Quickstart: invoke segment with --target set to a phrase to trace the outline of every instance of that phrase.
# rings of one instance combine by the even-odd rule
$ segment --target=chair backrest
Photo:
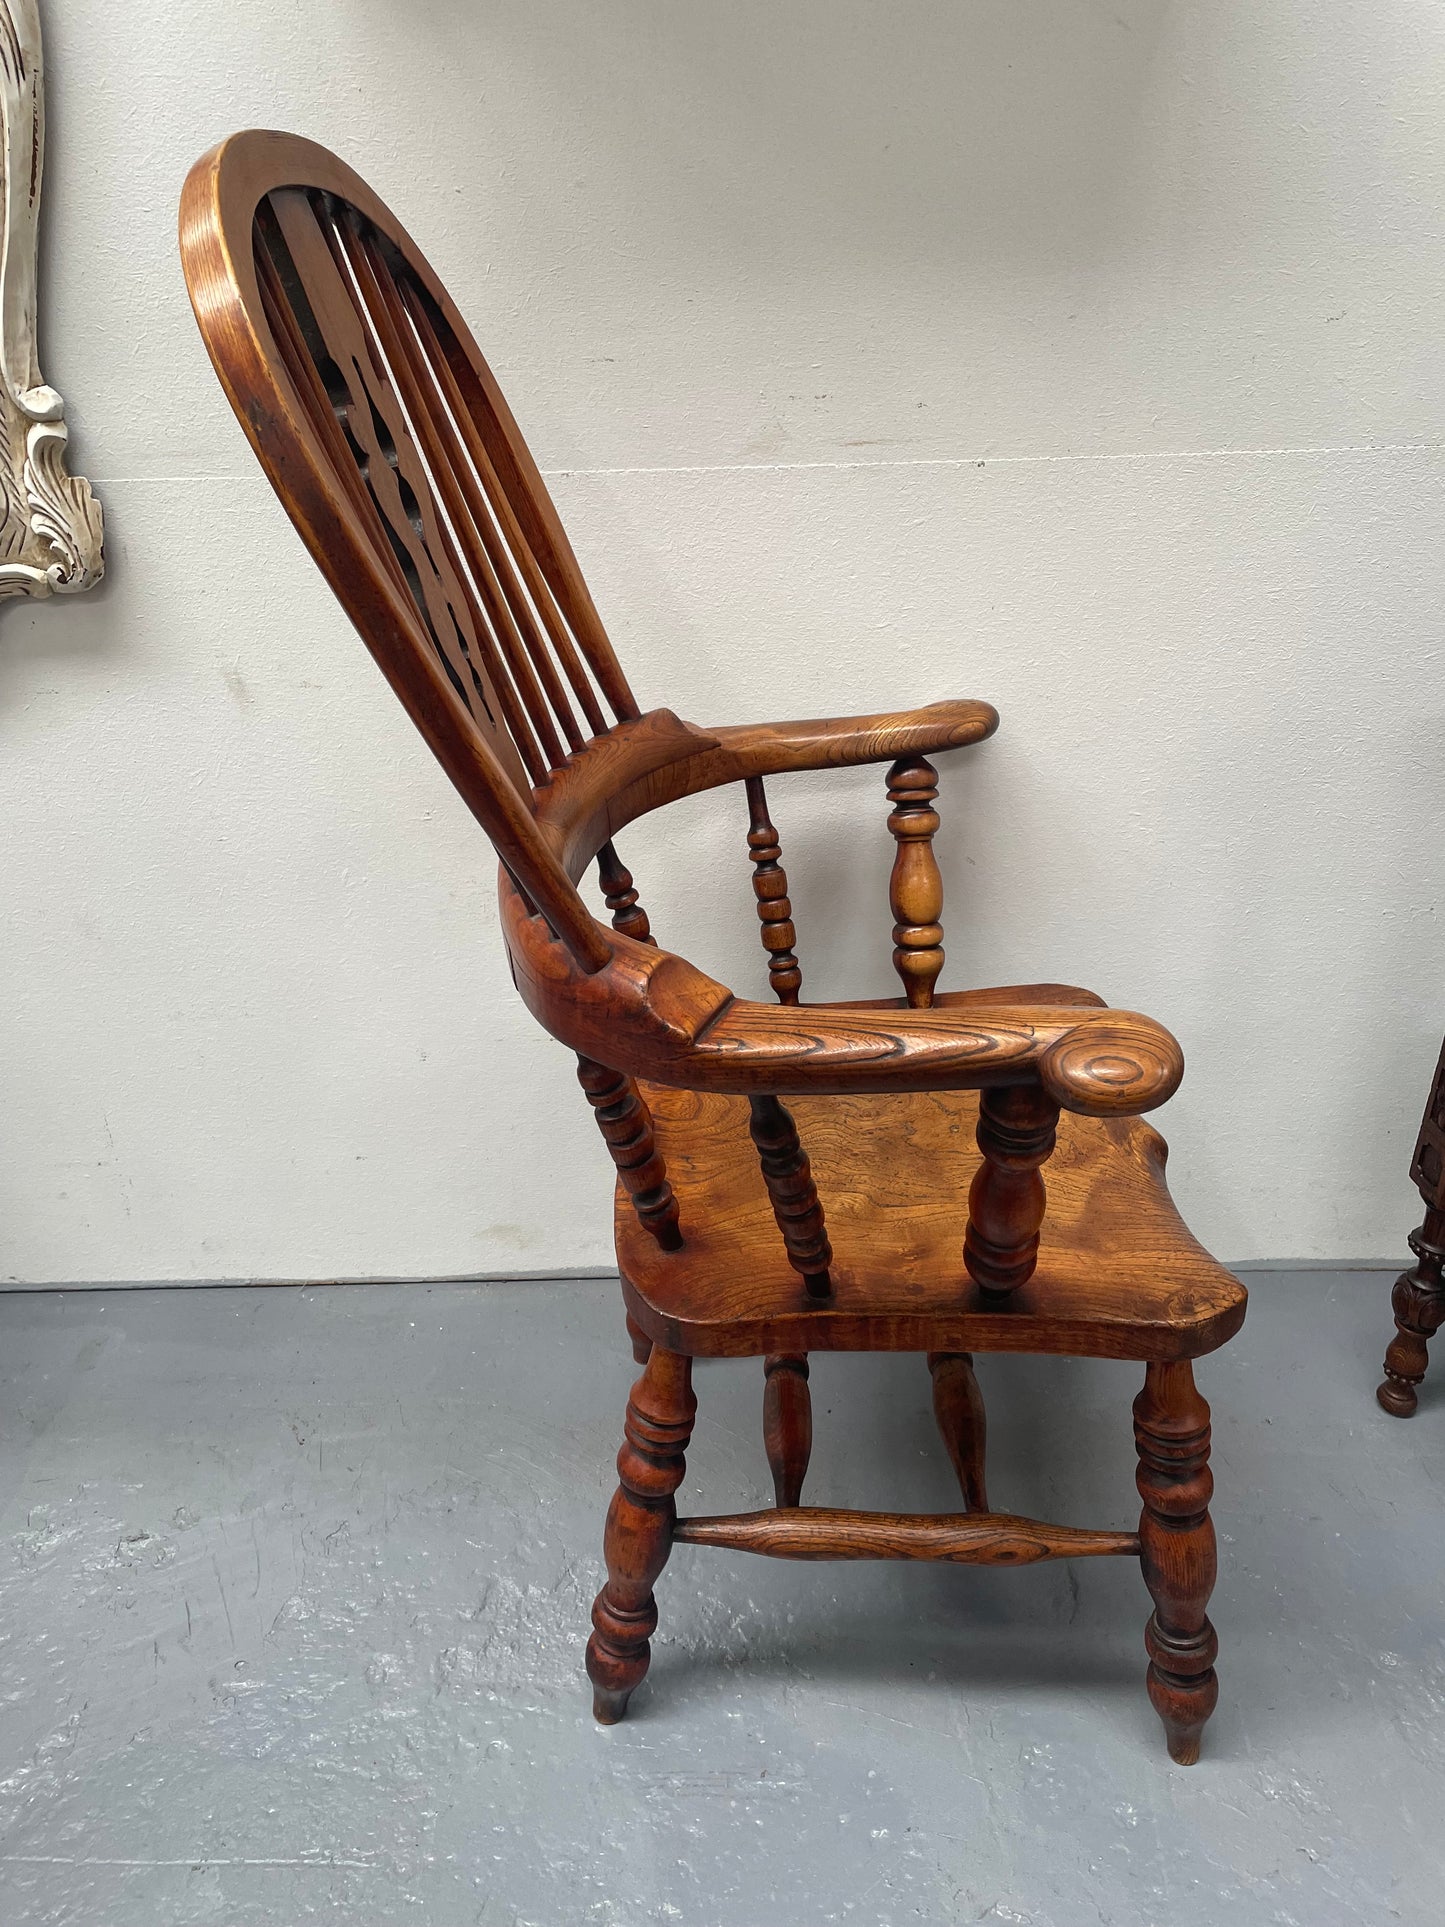
[[[190,170],[180,212],[184,271],[202,336],[230,401],[279,497],[382,670],[494,844],[518,887],[588,972],[606,965],[612,950],[535,824],[531,793],[589,739],[639,713],[537,468],[471,333],[412,239],[360,178],[326,148],[279,132],[247,131],[223,143]]]

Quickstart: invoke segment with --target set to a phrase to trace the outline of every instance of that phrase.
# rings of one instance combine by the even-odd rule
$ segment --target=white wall
[[[982,695],[1004,712],[999,738],[945,768],[948,984],[1068,975],[1170,1024],[1190,1057],[1184,1089],[1164,1114],[1176,1192],[1200,1234],[1230,1259],[1399,1255],[1416,1210],[1404,1167],[1445,1015],[1439,919],[1445,500],[1445,12],[1424,0],[1365,7],[1070,0],[253,0],[48,0],[51,120],[44,370],[69,399],[77,461],[104,494],[112,580],[91,599],[0,612],[0,713],[5,819],[0,1270],[26,1280],[417,1274],[606,1263],[609,1172],[564,1054],[515,1002],[493,920],[491,853],[423,752],[272,501],[202,355],[176,266],[172,212],[189,161],[241,125],[289,126],[338,147],[392,200],[454,287],[532,439],[640,695],[705,723]],[[810,990],[823,996],[891,990],[881,771],[775,785]],[[738,797],[692,802],[622,841],[663,937],[752,995],[762,986]]]

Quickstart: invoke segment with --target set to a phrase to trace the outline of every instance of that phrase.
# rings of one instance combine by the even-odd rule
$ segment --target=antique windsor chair
[[[1190,1362],[1229,1339],[1244,1319],[1245,1290],[1191,1239],[1165,1189],[1163,1139],[1135,1118],[1175,1092],[1183,1060],[1169,1033],[1080,989],[1048,984],[935,994],[943,959],[933,753],[982,741],[998,723],[989,705],[965,700],[856,719],[697,729],[663,708],[639,711],[527,446],[465,323],[405,231],[358,176],[320,146],[256,130],[230,139],[192,169],[181,206],[181,248],[194,311],[221,382],[277,494],[386,677],[499,853],[501,917],[516,986],[540,1023],[578,1055],[581,1082],[618,1170],[614,1229],[628,1328],[643,1372],[630,1397],[587,1661],[599,1720],[618,1721],[648,1667],[656,1581],[675,1542],[806,1559],[933,1559],[1001,1565],[1100,1555],[1137,1556],[1150,1594],[1148,1690],[1176,1761],[1192,1762],[1216,1697],[1209,1415]],[[1086,1530],[990,1511],[985,1488],[985,1413],[971,1363],[978,1349],[1107,1356],[1144,1362],[1145,1384],[1134,1406],[1142,1514],[1137,1531]],[[769,773],[871,763],[888,765],[895,958],[904,997],[804,1006],[786,879],[763,785]],[[938,1421],[967,1506],[956,1515],[883,1514],[800,1505],[810,1448],[809,1353],[873,1348],[926,1354]],[[776,1004],[747,1002],[658,944],[612,838],[645,811],[730,781],[745,787],[752,880]],[[764,1433],[777,1509],[681,1519],[674,1504],[695,1415],[690,1363],[695,1354],[764,1357]],[[576,885],[595,860],[612,927],[592,917]]]

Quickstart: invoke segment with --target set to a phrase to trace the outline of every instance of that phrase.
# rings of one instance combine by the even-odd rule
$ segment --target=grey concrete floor
[[[1385,1276],[1257,1274],[1244,1334],[1199,1372],[1215,1410],[1222,1697],[1198,1768],[1172,1767],[1142,1688],[1145,1594],[1129,1561],[1018,1570],[785,1564],[680,1547],[663,1578],[653,1671],[625,1727],[596,1729],[579,1664],[630,1363],[614,1285],[598,1283],[118,1292],[0,1297],[0,1919],[9,1927],[166,1927],[170,1923],[473,1927],[1002,1922],[1038,1927],[1358,1927],[1445,1919],[1445,1370],[1409,1425],[1385,1419],[1371,1397],[1388,1320]],[[1136,1515],[1128,1412],[1139,1368],[1083,1361],[984,1359],[994,1504],[1071,1522],[1131,1525]],[[933,1432],[922,1360],[816,1357],[813,1502],[953,1509],[951,1475]],[[702,1365],[685,1511],[765,1503],[758,1363]]]

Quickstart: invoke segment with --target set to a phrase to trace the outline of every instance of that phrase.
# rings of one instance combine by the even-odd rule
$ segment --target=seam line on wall
[[[779,462],[741,462],[545,468],[541,471],[547,480],[578,478],[641,475],[730,473],[784,473],[793,471],[931,468],[964,469],[1006,465],[1058,465],[1100,463],[1151,463],[1253,460],[1292,456],[1337,456],[1445,452],[1445,442],[1328,445],[1284,445],[1269,447],[1130,452],[1126,451]],[[178,474],[88,475],[94,487],[102,487],[131,482],[170,484],[255,479],[254,466],[219,472],[201,471]]]
[[[1099,463],[1149,463],[1179,461],[1247,460],[1289,456],[1344,456],[1362,454],[1445,452],[1445,443],[1420,442],[1403,444],[1285,445],[1270,447],[1131,452],[1125,451],[844,460],[636,465],[590,468],[554,468],[543,471],[550,478],[650,474],[734,472],[766,473],[816,469],[833,470],[915,468],[979,468],[1002,465],[1047,465]]]

